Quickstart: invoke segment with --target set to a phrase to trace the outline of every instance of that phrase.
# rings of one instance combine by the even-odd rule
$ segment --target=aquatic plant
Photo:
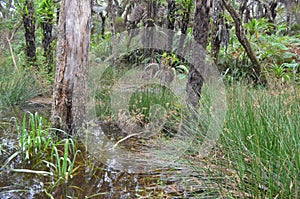
[[[43,118],[37,113],[33,114],[29,112],[25,112],[24,115],[21,127],[19,130],[20,131],[19,142],[20,151],[22,155],[22,157],[26,160],[30,159],[31,156],[40,154],[47,153],[48,148],[52,143],[53,145],[53,139],[51,135],[50,124]],[[27,114],[29,118],[27,119]]]
[[[51,162],[49,161],[43,160],[47,165],[50,169],[53,174],[59,179],[57,180],[62,180],[65,182],[67,182],[69,178],[72,178],[72,175],[79,167],[74,168],[77,155],[80,151],[81,150],[76,150],[76,146],[74,140],[70,139],[65,139],[56,143],[52,148],[51,157]],[[61,144],[64,148],[64,151],[60,151],[57,146]],[[71,156],[73,153],[73,159]],[[70,150],[71,148],[71,153],[69,152]]]

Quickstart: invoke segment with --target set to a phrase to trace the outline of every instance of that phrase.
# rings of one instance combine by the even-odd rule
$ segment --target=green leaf
[[[175,67],[176,71],[180,71],[179,72],[184,74],[188,74],[188,72],[189,72],[187,67],[184,65],[179,65]]]
[[[293,62],[295,63],[285,63],[281,65],[288,68],[297,68],[300,64],[300,63]]]
[[[286,51],[283,55],[283,58],[287,59],[292,58],[297,56],[297,54],[287,51],[287,53]]]
[[[290,49],[283,44],[281,43],[274,43],[274,45],[273,43],[274,47],[276,47],[282,50],[288,50]]]

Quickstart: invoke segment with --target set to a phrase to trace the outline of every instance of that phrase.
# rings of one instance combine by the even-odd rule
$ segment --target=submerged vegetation
[[[7,169],[11,172],[23,173],[46,176],[53,180],[49,187],[46,187],[44,191],[49,194],[51,188],[67,182],[71,179],[78,167],[75,167],[77,154],[81,152],[77,148],[76,139],[70,138],[61,139],[53,133],[59,129],[54,129],[50,127],[50,123],[46,119],[41,117],[38,113],[33,114],[29,112],[24,114],[23,120],[21,124],[17,125],[18,141],[18,146],[16,146],[14,150],[15,152],[7,158],[1,167],[1,172],[3,172]],[[18,164],[14,166],[14,164],[17,159]],[[0,160],[4,162],[4,159]],[[9,190],[13,192],[15,190]]]

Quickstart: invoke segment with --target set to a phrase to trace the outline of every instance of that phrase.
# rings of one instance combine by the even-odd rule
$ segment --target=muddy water
[[[38,161],[26,162],[22,162],[21,158],[17,155],[9,164],[6,169],[0,170],[0,199],[23,198],[50,198],[50,194],[55,198],[198,198],[192,196],[196,193],[204,193],[204,188],[200,187],[197,177],[185,168],[170,169],[146,171],[142,173],[131,173],[115,170],[93,159],[88,153],[84,152],[86,148],[78,146],[82,152],[76,160],[77,169],[73,176],[68,182],[57,185],[55,181],[51,176],[47,176],[14,172],[7,168],[14,168],[30,169]],[[25,111],[37,112],[44,117],[49,118],[50,112],[50,105],[36,104],[27,104],[26,106],[12,109],[2,109],[0,113],[0,137],[1,141],[0,146],[0,168],[12,154],[17,151],[17,137],[16,122],[21,121]],[[184,178],[191,183],[183,185]],[[46,170],[45,166],[41,166],[41,170]]]

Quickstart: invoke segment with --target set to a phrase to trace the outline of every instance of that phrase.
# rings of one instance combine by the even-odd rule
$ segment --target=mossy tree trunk
[[[29,65],[35,65],[36,57],[36,48],[35,39],[36,41],[35,35],[35,31],[36,21],[35,12],[34,1],[32,0],[26,0],[24,1],[23,14],[23,23],[25,31],[25,39],[26,41],[25,52]]]
[[[49,75],[52,72],[53,68],[53,46],[51,45],[53,40],[52,32],[53,28],[54,18],[54,4],[53,0],[44,0],[42,3],[39,14],[40,14],[42,19],[40,24],[42,29],[42,35],[43,33],[42,39],[43,55],[45,58],[45,67]]]
[[[53,96],[52,118],[53,126],[62,129],[68,133],[73,134],[77,132],[78,128],[82,127],[85,118],[86,108],[88,65],[89,65],[88,58],[90,43],[91,15],[91,0],[61,0],[58,28],[57,46],[56,71],[55,82]]]

